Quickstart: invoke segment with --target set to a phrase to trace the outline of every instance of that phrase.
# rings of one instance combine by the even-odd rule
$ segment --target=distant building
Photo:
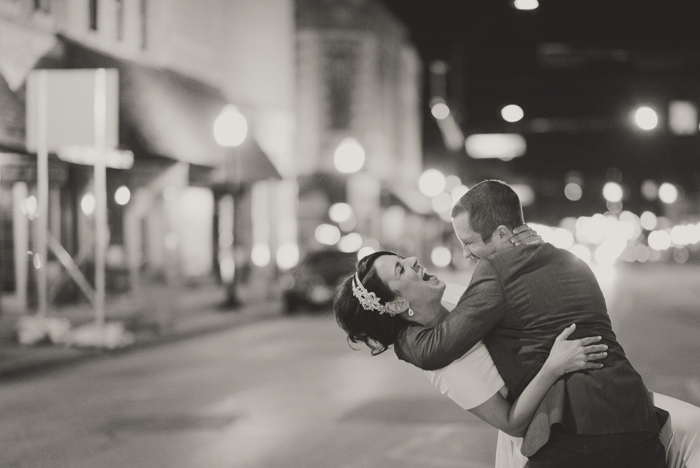
[[[294,123],[294,13],[292,0],[241,1],[91,0],[0,1],[0,173],[1,265],[2,291],[22,307],[31,306],[33,280],[25,253],[32,248],[32,224],[25,202],[36,191],[36,160],[24,147],[25,79],[34,68],[117,68],[120,75],[120,148],[134,152],[135,166],[129,170],[108,170],[108,192],[111,239],[108,257],[110,286],[114,291],[135,290],[152,281],[168,284],[197,283],[214,278],[230,280],[233,263],[238,266],[236,278],[248,287],[241,289],[251,300],[274,289],[278,259],[286,268],[296,262],[296,190],[293,141]],[[50,170],[50,230],[89,274],[92,216],[80,207],[82,197],[91,191],[91,167],[67,163],[52,155]],[[248,121],[250,132],[238,148],[220,148],[213,136],[214,121],[227,104],[235,104]],[[60,265],[50,258],[51,285],[64,284]],[[115,191],[125,185],[131,194],[124,206],[114,201]],[[58,301],[61,290],[51,292]]]
[[[428,200],[417,191],[417,181],[422,169],[421,120],[422,64],[416,49],[409,40],[407,29],[376,0],[346,1],[299,0],[296,7],[297,29],[297,167],[300,180],[299,238],[303,250],[314,250],[321,246],[315,237],[315,228],[322,223],[329,223],[328,210],[333,203],[348,202],[353,208],[355,221],[339,225],[343,234],[356,231],[364,237],[366,246],[394,248],[408,254],[421,253],[424,216],[430,213]],[[361,170],[353,173],[340,173],[335,162],[336,149],[347,139],[360,144],[366,158]]]

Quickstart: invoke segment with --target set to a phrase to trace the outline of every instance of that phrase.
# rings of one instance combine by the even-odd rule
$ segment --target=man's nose
[[[471,252],[466,245],[464,246],[463,247],[463,255],[465,259],[469,259],[472,257],[472,253]]]

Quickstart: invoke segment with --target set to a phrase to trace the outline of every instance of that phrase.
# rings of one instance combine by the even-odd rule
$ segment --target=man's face
[[[458,215],[452,220],[455,233],[462,246],[464,258],[473,259],[477,261],[496,252],[498,248],[497,243],[493,242],[492,239],[487,239],[488,243],[483,240],[480,234],[474,231],[470,225],[469,214],[465,212]]]

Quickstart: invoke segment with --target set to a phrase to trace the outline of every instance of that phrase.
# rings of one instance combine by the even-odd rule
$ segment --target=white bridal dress
[[[468,353],[445,368],[434,371],[424,371],[428,377],[438,390],[467,411],[485,402],[497,392],[501,392],[504,396],[508,393],[505,385],[492,360],[486,346],[479,342]],[[668,396],[654,393],[654,405],[670,413],[669,417],[661,432],[660,437],[666,449],[667,468],[700,468],[700,408]],[[528,459],[520,453],[521,438],[512,437],[499,430],[498,435],[495,468],[523,468]],[[449,309],[453,308],[464,290],[462,286],[448,283],[443,299],[443,304]]]

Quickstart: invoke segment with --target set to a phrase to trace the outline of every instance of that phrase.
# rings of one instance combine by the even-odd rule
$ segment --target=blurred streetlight
[[[664,203],[671,204],[675,203],[678,197],[678,191],[676,187],[672,184],[668,183],[664,183],[659,186],[658,195],[659,199]]]
[[[338,223],[343,223],[350,219],[353,215],[353,211],[351,206],[346,203],[334,203],[329,209],[329,216],[332,221]]]
[[[513,104],[504,107],[501,111],[502,118],[506,121],[512,123],[520,121],[524,116],[524,111],[520,106]]]
[[[643,228],[649,231],[653,231],[657,227],[658,223],[657,216],[653,213],[649,211],[646,211],[641,214],[640,219],[641,224]]]
[[[567,199],[571,201],[579,201],[582,197],[582,190],[581,186],[577,183],[573,182],[569,182],[565,187],[564,192]]]
[[[360,234],[356,233],[350,233],[340,238],[338,245],[339,250],[346,252],[355,252],[359,250],[362,246],[363,239]]]
[[[116,191],[114,196],[115,202],[119,205],[125,205],[129,202],[131,194],[129,189],[125,186],[120,186]]]
[[[649,107],[644,106],[637,109],[635,113],[635,121],[640,128],[647,131],[656,128],[658,122],[658,118],[657,114],[654,110]]]
[[[239,109],[233,105],[226,105],[214,122],[213,132],[216,143],[223,147],[236,147],[241,145],[247,136],[248,126],[247,120],[244,115],[240,113]]]
[[[604,186],[603,191],[603,195],[606,200],[613,203],[622,201],[623,195],[623,191],[621,186],[615,182],[607,182]]]
[[[538,0],[514,0],[514,5],[516,9],[525,11],[530,10],[534,10],[538,8],[539,4]]]
[[[340,239],[341,235],[339,228],[335,226],[327,224],[321,224],[316,228],[315,233],[315,237],[318,242],[325,245],[333,245],[337,244]]]
[[[337,170],[342,173],[348,174],[357,172],[363,167],[365,160],[365,150],[357,140],[353,138],[345,138],[339,145],[334,154],[334,163]]]
[[[81,200],[81,208],[84,214],[88,216],[92,215],[95,209],[96,204],[94,195],[91,193],[85,193]]]
[[[439,120],[443,120],[447,118],[450,114],[450,110],[446,103],[442,102],[436,102],[431,108],[431,112],[434,117]]]
[[[437,267],[445,267],[449,265],[452,260],[452,256],[451,252],[447,247],[441,246],[437,246],[432,250],[431,255],[431,262]]]
[[[213,131],[215,140],[220,147],[237,149],[245,140],[248,130],[247,120],[237,107],[229,104],[224,107],[214,122]],[[239,224],[236,220],[240,210],[234,205],[241,198],[237,195],[233,202],[233,224],[232,229],[233,243],[227,247],[220,246],[220,251],[218,256],[220,260],[220,268],[223,272],[224,267],[231,271],[232,275],[228,275],[229,281],[225,281],[227,292],[227,304],[232,307],[239,307],[238,291],[239,275],[236,270],[240,267],[236,264],[236,251],[237,245],[235,232],[240,230]],[[240,155],[236,154],[225,155],[224,165],[233,164],[232,174],[233,180],[233,189],[238,190],[240,185],[241,167]],[[257,253],[256,260],[262,260]]]
[[[445,176],[439,171],[435,169],[428,169],[421,174],[418,183],[420,191],[425,195],[429,197],[433,197],[443,192],[445,188],[446,184]]]

